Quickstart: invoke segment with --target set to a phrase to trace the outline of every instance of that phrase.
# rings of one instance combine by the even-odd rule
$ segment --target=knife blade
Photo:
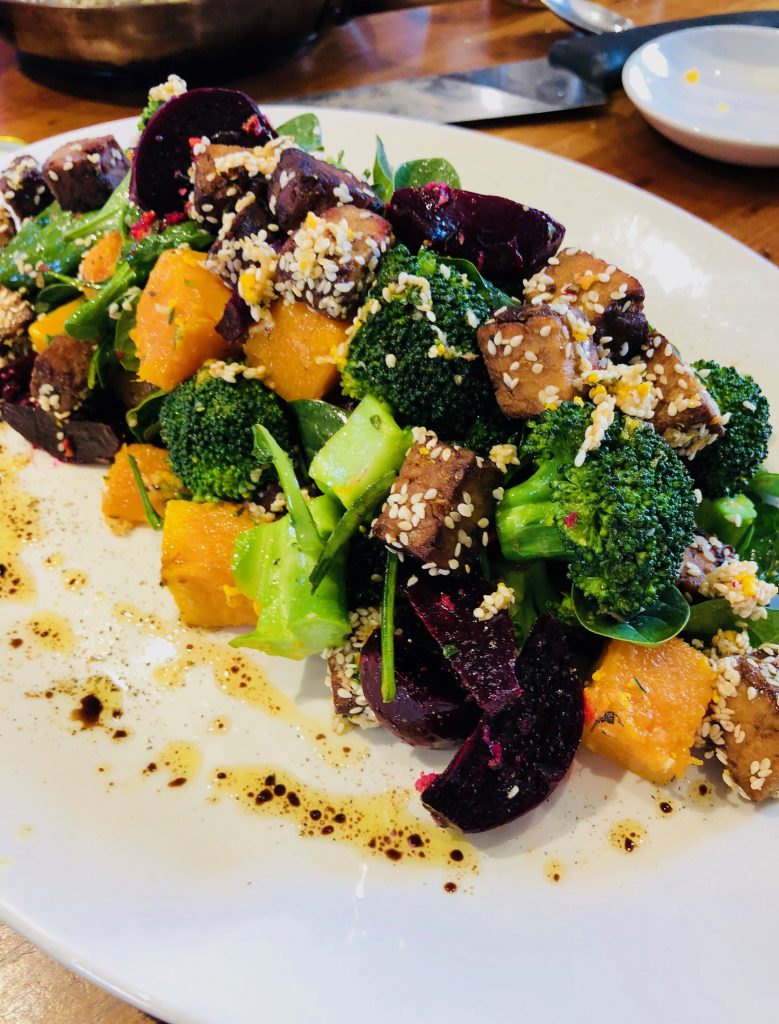
[[[545,57],[452,74],[424,76],[300,97],[295,102],[309,102],[317,106],[351,108],[419,118],[436,123],[460,123],[550,113],[597,106],[605,103],[608,97],[601,89],[585,82],[569,70],[552,68]]]
[[[607,103],[607,90],[617,87],[622,66],[633,51],[649,40],[678,29],[715,24],[746,24],[779,27],[779,11],[748,11],[686,19],[596,36],[574,36],[560,40],[552,46],[549,56],[456,73],[408,78],[288,99],[284,102],[308,103],[323,107],[348,108],[394,114],[439,123],[469,123],[500,119],[549,114],[596,107]]]

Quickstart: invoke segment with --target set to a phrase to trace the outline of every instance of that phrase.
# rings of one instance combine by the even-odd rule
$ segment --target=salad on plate
[[[107,464],[102,508],[108,527],[121,534],[148,527],[161,532],[161,575],[186,626],[232,630],[231,645],[291,659],[323,656],[338,729],[380,727],[411,746],[453,750],[442,773],[421,772],[416,789],[435,822],[475,833],[506,825],[542,802],[564,781],[580,744],[658,785],[710,758],[730,791],[755,804],[779,791],[779,610],[779,477],[765,468],[771,429],[768,402],[753,377],[711,359],[686,362],[683,339],[665,337],[639,280],[601,255],[564,244],[565,228],[552,215],[509,198],[466,191],[449,161],[426,157],[393,167],[379,138],[373,168],[357,175],[324,150],[317,118],[309,113],[274,128],[249,96],[229,89],[192,89],[174,76],[151,91],[134,149],[125,152],[112,136],[88,137],[59,146],[42,165],[26,154],[15,158],[0,178],[0,419],[62,463]]]

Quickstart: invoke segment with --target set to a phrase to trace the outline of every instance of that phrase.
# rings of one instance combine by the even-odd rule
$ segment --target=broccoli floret
[[[730,418],[725,427],[725,434],[699,452],[689,464],[690,471],[696,484],[707,498],[729,495],[742,491],[766,457],[771,433],[769,403],[752,377],[741,374],[732,367],[723,366],[713,361],[700,360],[692,365],[724,415],[729,414]]]
[[[265,467],[253,454],[253,428],[256,423],[266,426],[285,449],[292,450],[286,414],[276,394],[256,379],[238,375],[233,383],[211,376],[207,364],[195,375],[184,381],[164,398],[160,411],[160,431],[163,443],[168,448],[172,469],[192,493],[194,500],[245,500],[256,492]]]
[[[462,438],[464,446],[484,457],[488,457],[492,448],[496,445],[508,443],[520,446],[524,430],[524,422],[515,420],[510,420],[496,407],[491,414],[481,415],[472,425]]]
[[[449,440],[462,440],[475,419],[496,407],[493,390],[476,343],[476,327],[490,315],[490,306],[466,276],[440,263],[433,252],[424,249],[415,257],[399,243],[385,255],[365,305],[365,320],[353,337],[342,380],[344,394],[360,399],[370,392],[388,402],[402,426],[424,425]]]
[[[576,456],[591,420],[592,406],[565,403],[531,423],[521,454],[530,458],[537,468],[528,479],[507,491],[497,513],[498,534],[505,557],[521,561],[539,558],[557,558],[567,560],[569,577],[581,592],[597,602],[602,613],[624,619],[651,605],[662,590],[676,582],[685,548],[694,534],[696,505],[691,479],[685,467],[664,440],[647,425],[617,414],[597,450],[590,451],[582,465],[576,465]]]

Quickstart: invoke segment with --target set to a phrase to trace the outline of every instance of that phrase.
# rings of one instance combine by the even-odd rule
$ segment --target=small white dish
[[[727,162],[755,166],[779,166],[779,29],[748,26],[720,25],[687,29],[665,35],[641,47],[626,61],[622,77],[626,94],[650,124],[669,139],[697,153]]]

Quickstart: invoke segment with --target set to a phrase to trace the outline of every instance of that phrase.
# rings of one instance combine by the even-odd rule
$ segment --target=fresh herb
[[[373,168],[372,181],[374,190],[383,202],[389,202],[394,190],[394,172],[390,164],[381,138],[376,136],[376,151]]]
[[[152,505],[146,488],[136,458],[127,450],[127,458],[142,504],[148,523],[153,529],[157,530],[161,529],[163,525],[163,521]]]
[[[281,448],[267,428],[262,425],[257,425],[253,428],[254,444],[254,456],[261,462],[268,464],[272,462],[275,468],[285,497],[290,518],[294,527],[300,546],[306,554],[318,560],[322,549],[322,540],[301,490],[290,456]]]
[[[396,586],[398,566],[398,558],[396,554],[390,552],[387,557],[382,598],[380,628],[380,640],[382,669],[381,690],[383,703],[388,703],[395,699],[396,685],[394,665],[394,633]]]
[[[456,645],[452,644],[445,644],[442,649],[443,656],[447,661],[455,657],[460,653],[460,649]]]
[[[138,358],[135,344],[130,333],[136,325],[136,311],[141,292],[139,288],[129,289],[122,302],[120,315],[116,323],[113,345],[116,358],[124,369],[132,373],[137,373],[140,363]]]
[[[295,144],[299,149],[309,152],[322,150],[323,146],[321,126],[319,119],[315,113],[305,113],[290,119],[277,127],[278,136],[291,136]]]
[[[649,693],[648,689],[644,686],[642,684],[638,678],[634,675],[633,681],[638,687],[641,691],[645,693]]]
[[[579,623],[586,629],[595,634],[646,646],[653,646],[663,643],[675,636],[685,628],[690,617],[690,607],[681,592],[675,587],[669,587],[660,592],[657,600],[650,606],[624,620],[618,620],[600,613],[597,602],[587,597],[574,586],[572,592],[573,607]]]

